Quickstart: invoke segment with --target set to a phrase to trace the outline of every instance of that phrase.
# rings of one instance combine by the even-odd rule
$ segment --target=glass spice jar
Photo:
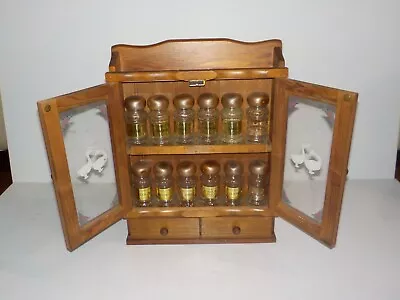
[[[163,95],[153,95],[148,99],[147,103],[150,110],[150,114],[149,114],[151,126],[151,131],[152,143],[156,145],[164,145],[169,143],[170,135],[169,117],[168,110],[169,101],[167,97]]]
[[[173,177],[172,179],[173,166],[168,162],[162,161],[154,164],[153,170],[155,178],[156,190],[156,195],[159,206],[164,207],[172,206],[171,205],[173,193]]]
[[[217,203],[219,192],[220,177],[219,174],[220,170],[220,166],[218,162],[214,160],[207,160],[202,163],[200,167],[201,173],[202,173],[200,178],[201,186],[201,192],[202,190],[201,196],[202,200],[206,205],[211,206],[215,206]]]
[[[267,106],[269,102],[269,97],[267,93],[261,92],[254,92],[248,96],[247,100],[249,106],[247,110],[247,138],[248,142],[253,143],[266,143],[268,134],[268,124],[269,112]]]
[[[255,160],[250,163],[249,166],[248,191],[248,200],[249,204],[257,206],[262,205],[268,205],[267,201],[267,197],[268,189],[267,190],[268,182],[268,177],[267,173],[268,169],[266,162],[262,160]]]
[[[194,137],[194,122],[195,114],[193,109],[194,103],[194,98],[189,94],[179,94],[174,98],[173,102],[176,110],[174,114],[174,126],[175,140],[177,144],[189,144],[193,143]]]
[[[219,100],[218,95],[211,93],[204,93],[199,96],[198,100],[199,110],[198,114],[199,128],[199,140],[200,144],[212,144],[216,143],[218,134],[218,117],[219,117],[217,108]]]
[[[147,207],[151,206],[151,180],[150,176],[151,168],[150,163],[146,161],[138,161],[132,166],[133,180],[133,185],[136,201],[136,205],[139,207]]]
[[[236,161],[230,160],[225,163],[224,167],[225,179],[225,195],[226,199],[225,203],[229,206],[236,206],[240,205],[242,190],[242,177],[243,169],[241,164]]]
[[[243,102],[243,98],[240,94],[236,93],[227,93],[222,96],[221,101],[223,107],[222,112],[222,124],[223,129],[222,136],[222,142],[232,144],[237,143],[241,143],[243,139],[242,134],[242,126],[243,112],[241,107]]]
[[[146,105],[146,101],[144,97],[137,95],[127,97],[124,101],[125,109],[125,114],[126,126],[128,138],[131,143],[140,145],[145,143],[147,138],[147,114],[144,109]]]
[[[179,198],[181,206],[188,207],[193,207],[196,195],[196,166],[193,162],[189,161],[182,161],[177,165],[177,169],[178,179],[177,183],[179,190]]]

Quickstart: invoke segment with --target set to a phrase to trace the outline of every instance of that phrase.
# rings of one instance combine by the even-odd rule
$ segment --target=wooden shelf
[[[239,206],[235,207],[221,206],[217,206],[215,207],[170,207],[166,208],[160,207],[138,208],[134,208],[128,212],[125,218],[155,217],[210,217],[233,216],[274,216],[273,211],[266,206]]]
[[[146,146],[132,145],[128,146],[128,155],[152,155],[175,154],[206,154],[241,153],[266,153],[271,152],[271,144],[238,144],[236,145],[188,145],[154,146]]]

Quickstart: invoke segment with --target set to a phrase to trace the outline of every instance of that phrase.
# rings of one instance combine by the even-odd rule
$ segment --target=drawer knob
[[[168,234],[168,229],[166,227],[162,227],[160,230],[160,234],[163,236],[167,236]]]
[[[232,229],[232,233],[235,235],[239,235],[241,231],[241,228],[238,226],[234,226]]]

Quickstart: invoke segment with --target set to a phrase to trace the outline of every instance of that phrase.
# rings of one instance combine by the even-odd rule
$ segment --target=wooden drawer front
[[[236,238],[240,239],[247,238],[269,238],[273,236],[274,221],[274,217],[217,217],[213,218],[201,218],[201,237],[205,239],[210,238]]]
[[[187,218],[183,219],[173,218],[151,218],[147,219],[127,219],[129,235],[131,239],[176,239],[195,238],[199,238],[199,218]]]

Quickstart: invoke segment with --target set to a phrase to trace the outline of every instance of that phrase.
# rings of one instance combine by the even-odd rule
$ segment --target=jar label
[[[152,135],[155,137],[161,138],[169,136],[169,124],[167,121],[159,123],[154,124],[153,123],[151,127],[152,129]]]
[[[240,192],[240,188],[238,187],[230,187],[226,186],[225,188],[225,192],[227,199],[232,200],[237,200],[239,198]]]
[[[185,201],[193,201],[194,198],[196,193],[196,189],[195,187],[191,187],[189,188],[183,188],[179,189],[181,190],[182,199]]]
[[[170,188],[156,188],[156,193],[158,198],[162,201],[170,201],[172,197],[172,189]]]
[[[204,186],[203,184],[202,189],[203,197],[207,198],[208,199],[213,199],[217,198],[218,192],[218,186]]]
[[[205,136],[213,136],[217,134],[217,122],[216,120],[210,121],[206,120],[208,121],[200,121],[199,124],[200,133],[204,135]]]
[[[242,128],[242,121],[236,120],[224,120],[223,123],[223,131],[224,135],[229,136],[237,136],[241,134]]]
[[[144,188],[139,188],[138,191],[139,197],[139,201],[144,202],[149,200],[150,198],[151,193],[151,189],[150,187],[146,187]]]
[[[193,133],[194,123],[192,122],[187,122],[175,121],[175,126],[174,124],[175,132],[176,134],[180,136],[185,136],[190,135]]]
[[[128,123],[127,126],[127,134],[129,137],[136,138],[141,138],[145,136],[146,134],[146,124],[144,123]]]

